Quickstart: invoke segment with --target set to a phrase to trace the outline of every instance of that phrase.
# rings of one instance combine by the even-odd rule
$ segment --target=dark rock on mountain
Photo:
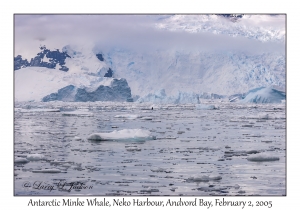
[[[22,61],[22,56],[20,55],[14,58],[14,70],[17,70],[24,67],[31,66],[41,67],[52,68],[52,69],[56,68],[57,63],[58,64],[62,67],[58,69],[63,71],[67,71],[70,69],[63,65],[65,65],[65,60],[68,56],[70,59],[70,56],[65,52],[61,52],[57,49],[56,51],[51,51],[44,46],[40,47],[41,52],[37,53],[37,54],[38,55],[33,58],[32,57],[29,63],[26,59]],[[45,57],[49,59],[49,62],[42,61]]]
[[[102,55],[103,54],[96,54],[96,56],[100,61],[104,61],[104,59]]]
[[[21,55],[19,55],[15,57],[14,60],[14,70],[19,70],[17,69],[23,68],[29,66],[29,61],[28,63],[27,59],[23,60]]]
[[[107,72],[104,76],[105,77],[112,77],[113,76],[113,72],[110,67],[109,70]]]
[[[235,22],[242,18],[243,18],[244,15],[242,14],[218,14],[216,15],[224,17],[233,22]]]

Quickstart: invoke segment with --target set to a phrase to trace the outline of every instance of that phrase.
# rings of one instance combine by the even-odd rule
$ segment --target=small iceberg
[[[26,163],[30,162],[28,159],[24,158],[15,158],[14,162],[17,163]]]
[[[115,118],[130,119],[135,119],[139,117],[138,115],[128,114],[124,114],[122,115],[117,115],[113,117]]]
[[[197,104],[195,105],[196,109],[201,110],[211,110],[218,109],[213,105],[199,104]]]
[[[21,109],[20,111],[23,113],[34,112],[60,112],[60,109]]]
[[[265,120],[272,119],[272,117],[268,114],[263,114],[259,115],[247,116],[245,118],[244,116],[240,118],[244,119],[252,119]]]
[[[36,170],[32,170],[33,173],[61,173],[61,170],[57,169],[53,168],[55,169],[46,169]]]
[[[142,120],[152,120],[152,117],[141,117]]]
[[[257,162],[273,161],[277,161],[281,158],[278,157],[276,157],[268,156],[270,157],[266,156],[256,156],[254,157],[248,157],[247,159],[248,161]]]
[[[223,178],[220,176],[212,176],[212,177],[205,175],[198,177],[191,177],[186,180],[186,181],[191,182],[202,182],[215,181],[220,180]]]
[[[142,129],[124,129],[122,130],[118,130],[120,131],[114,130],[113,132],[107,133],[94,133],[88,136],[88,140],[104,141],[113,140],[154,140],[157,138],[154,136],[149,135],[151,134],[150,131]]]
[[[36,161],[44,159],[44,155],[40,154],[28,154],[26,158],[31,161]]]
[[[82,117],[87,116],[87,117],[91,117],[94,115],[91,113],[86,111],[82,111],[76,110],[77,111],[63,112],[62,111],[62,115],[65,116],[78,116]]]

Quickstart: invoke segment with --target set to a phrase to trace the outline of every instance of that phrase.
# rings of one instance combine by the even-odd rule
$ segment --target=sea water
[[[216,109],[199,109],[193,104],[180,105],[172,104],[157,105],[130,103],[97,102],[83,103],[77,102],[15,103],[14,122],[14,195],[118,195],[122,196],[131,195],[181,195],[194,196],[213,195],[229,196],[242,195],[286,195],[286,114],[285,104],[248,104],[228,103],[212,101],[205,104],[214,105]],[[100,140],[89,140],[88,136],[94,133],[112,133],[122,135],[122,131],[139,131],[145,131],[155,138],[143,139],[118,137],[104,141]]]

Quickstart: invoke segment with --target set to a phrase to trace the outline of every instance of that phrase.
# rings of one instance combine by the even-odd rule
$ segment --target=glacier
[[[285,90],[286,80],[286,61],[284,49],[285,35],[285,27],[267,27],[263,24],[274,21],[283,20],[286,16],[254,15],[229,16],[223,15],[169,15],[147,17],[152,20],[150,27],[158,34],[162,33],[163,36],[174,36],[175,45],[163,43],[154,45],[150,47],[151,43],[144,43],[140,46],[136,43],[122,44],[122,40],[110,45],[93,39],[84,44],[76,43],[66,43],[55,50],[46,48],[47,41],[43,42],[40,53],[30,57],[23,51],[17,50],[15,60],[15,101],[42,101],[46,102],[56,100],[69,102],[74,101],[115,101],[163,103],[190,103],[199,104],[201,98],[219,99],[228,98],[231,102],[242,100],[241,95],[252,89],[259,87],[278,87]],[[222,37],[225,43],[219,42],[220,47],[211,46],[214,40]],[[187,44],[179,42],[180,36],[192,39]],[[201,38],[208,40],[208,44],[204,42],[198,43]],[[274,45],[276,50],[269,47]]]
[[[157,91],[154,93],[150,93],[147,95],[138,99],[136,102],[139,103],[149,102],[153,103],[172,104],[182,104],[193,103],[200,104],[199,95],[195,93],[191,93],[183,92],[178,91],[177,94],[172,95],[168,96],[167,95],[164,89],[160,89],[162,90]]]

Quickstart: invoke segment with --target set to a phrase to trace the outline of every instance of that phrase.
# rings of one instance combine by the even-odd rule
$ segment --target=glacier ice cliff
[[[157,91],[154,93],[150,93],[147,95],[138,99],[136,102],[141,103],[146,102],[157,103],[168,104],[166,103],[181,104],[185,104],[189,103],[198,104],[200,103],[199,96],[199,94],[194,93],[184,92],[178,91],[177,94],[172,95],[168,96],[163,88],[162,90]]]

